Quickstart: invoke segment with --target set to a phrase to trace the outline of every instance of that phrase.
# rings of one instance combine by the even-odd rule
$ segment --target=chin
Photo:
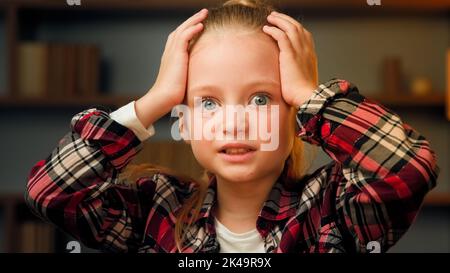
[[[233,182],[240,183],[257,179],[257,172],[253,171],[247,166],[241,165],[243,166],[229,166],[215,172],[218,175],[229,181]]]

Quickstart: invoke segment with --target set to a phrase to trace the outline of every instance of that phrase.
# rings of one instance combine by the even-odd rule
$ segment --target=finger
[[[263,26],[263,31],[268,34],[276,40],[279,46],[280,50],[280,52],[293,53],[294,53],[294,49],[293,48],[290,40],[286,33],[282,30],[276,27],[270,26]]]
[[[296,48],[300,49],[301,48],[300,39],[297,28],[290,23],[278,17],[269,15],[269,17],[267,17],[268,22],[275,26],[280,30],[284,32],[290,41],[294,49]]]
[[[206,9],[202,9],[202,10],[198,12],[189,18],[180,25],[177,27],[176,31],[182,31],[186,29],[186,28],[190,26],[195,25],[205,19],[207,14],[208,14],[208,10]]]
[[[291,41],[292,45],[296,48],[300,49],[302,48],[301,41],[300,43],[301,39],[300,35],[303,33],[300,33],[302,30],[298,28],[285,19],[274,15],[269,15],[267,19],[268,19],[268,22],[276,26],[285,32]]]
[[[170,51],[180,38],[178,37],[180,33],[182,33],[185,29],[189,27],[197,24],[204,19],[207,14],[208,14],[208,10],[206,9],[202,9],[202,10],[198,12],[189,18],[179,26],[172,32],[170,34],[168,37],[167,44],[167,46]]]
[[[308,41],[308,42],[313,50],[315,50],[314,38],[313,37],[311,33],[305,29],[304,30],[305,36]]]
[[[274,22],[275,23],[283,30],[286,32],[297,33],[298,33],[300,29],[298,28],[293,24],[284,18],[277,15],[271,14],[267,17],[267,18],[270,23]]]
[[[291,40],[295,48],[303,49],[314,48],[314,46],[312,43],[312,37],[311,33],[304,28],[300,23],[293,18],[285,14],[273,12],[272,20],[276,20],[279,19],[280,24],[280,28],[283,28],[283,25],[286,25],[286,22],[290,22],[287,24],[294,26],[297,31],[298,32],[294,35],[288,35]]]
[[[198,24],[190,26],[184,31],[179,35],[178,43],[181,47],[183,50],[187,48],[188,45],[190,40],[198,33],[203,29],[203,25],[202,23],[198,23]]]
[[[301,24],[296,20],[290,16],[279,12],[274,11],[270,14],[283,18],[288,21],[295,26],[300,29],[301,28],[303,28],[303,25]]]
[[[313,37],[311,33],[307,30],[304,28],[302,28],[301,40],[302,48],[305,52],[315,53],[315,47]]]
[[[313,38],[311,33],[297,20],[288,15],[278,12],[274,11],[273,10],[272,14],[279,17],[284,19],[288,21],[299,29],[300,29],[302,34],[306,35],[307,39],[312,42],[312,47],[314,48]]]

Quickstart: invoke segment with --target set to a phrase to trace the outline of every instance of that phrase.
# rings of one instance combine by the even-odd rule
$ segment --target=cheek
[[[214,136],[215,130],[220,122],[222,122],[218,117],[212,113],[208,112],[201,112],[197,113],[191,112],[195,114],[191,116],[189,127],[189,135],[191,140],[198,140],[203,141],[204,139],[208,140],[212,140]]]
[[[203,140],[195,140],[191,141],[191,148],[194,156],[199,164],[204,168],[208,170],[212,170],[213,168],[212,169],[213,160],[216,155],[211,141]]]
[[[191,142],[190,142],[193,153],[198,162],[203,168],[210,169],[210,164],[212,160],[211,159],[215,156],[213,143],[211,140],[204,137],[204,132],[205,124],[212,118],[207,115],[198,114],[200,115],[191,115],[190,123],[189,126],[190,130],[189,131]]]

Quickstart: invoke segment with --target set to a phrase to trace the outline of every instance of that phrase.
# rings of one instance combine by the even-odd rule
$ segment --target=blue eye
[[[217,104],[210,98],[204,98],[202,101],[202,108],[206,109],[206,110],[210,111],[214,110]]]
[[[270,98],[266,95],[260,94],[261,95],[256,95],[252,98],[251,102],[254,104],[259,105],[267,105],[269,102]]]

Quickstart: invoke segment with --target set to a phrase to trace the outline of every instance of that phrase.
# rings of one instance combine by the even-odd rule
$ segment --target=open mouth
[[[249,160],[253,158],[256,153],[257,149],[251,146],[243,144],[234,143],[232,144],[228,144],[224,146],[219,150],[219,154],[222,159],[230,163],[244,163]]]
[[[254,151],[254,149],[242,148],[225,148],[227,149],[223,149],[219,152],[229,155],[240,155],[248,153]]]

